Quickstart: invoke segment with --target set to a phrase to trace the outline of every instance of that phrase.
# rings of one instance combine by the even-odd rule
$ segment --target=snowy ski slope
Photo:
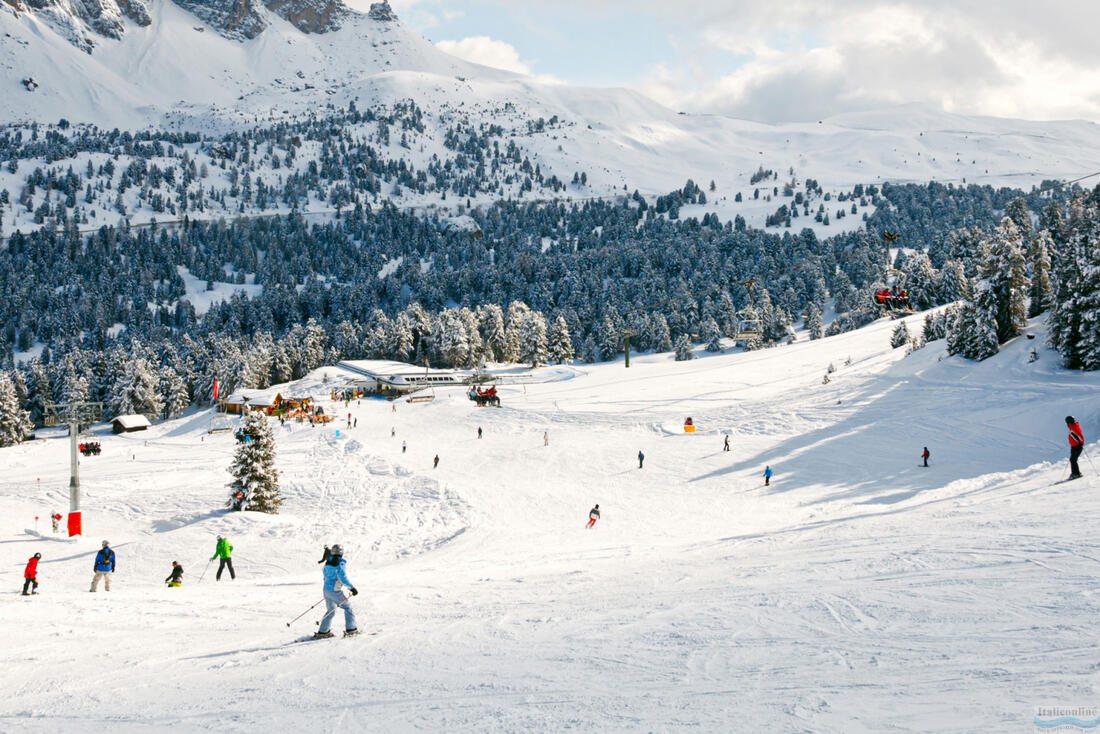
[[[639,356],[627,372],[620,363],[544,369],[548,382],[502,386],[504,408],[478,409],[459,391],[438,390],[433,404],[331,404],[322,375],[339,385],[339,369],[325,367],[288,391],[321,394],[327,411],[354,414],[358,427],[276,429],[285,500],[280,516],[223,512],[233,436],[205,434],[209,412],[157,425],[146,434],[102,437],[102,455],[83,460],[86,537],[73,542],[50,534],[46,517],[67,505],[67,443],[58,435],[0,451],[0,622],[6,638],[0,657],[0,732],[355,731],[1005,731],[1031,728],[1037,706],[1092,705],[1100,693],[1095,628],[1100,550],[1092,519],[1100,510],[1099,481],[1086,460],[1086,479],[1067,483],[1063,415],[1074,412],[1091,440],[1100,428],[1100,375],[1066,372],[1048,350],[1030,364],[1027,352],[1044,338],[1018,340],[981,365],[944,356],[942,341],[910,354],[887,347],[894,322],[880,321],[858,332],[751,353],[732,353],[677,363],[669,355]],[[319,552],[326,541],[345,545],[361,628],[377,636],[287,645],[313,629],[319,613],[284,624],[320,598]],[[120,564],[111,593],[88,594],[92,559],[102,537],[111,540]],[[220,532],[232,540],[238,579],[198,582]],[[41,551],[39,597],[19,598],[23,563]],[[163,588],[172,559],[186,567],[183,589]],[[605,514],[593,531],[583,530],[589,507],[598,502]],[[932,467],[917,466],[924,445],[932,451]],[[767,463],[777,472],[769,488],[760,477]],[[732,452],[720,451],[725,432],[731,433]],[[688,415],[700,432],[682,433]]]

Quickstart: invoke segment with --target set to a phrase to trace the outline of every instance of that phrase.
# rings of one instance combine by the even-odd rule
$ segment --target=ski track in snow
[[[884,321],[852,334],[772,349],[675,363],[669,355],[641,355],[626,373],[620,363],[588,366],[567,381],[502,386],[503,408],[476,409],[459,390],[438,389],[431,404],[321,403],[338,417],[351,411],[359,427],[275,427],[285,500],[280,516],[225,512],[232,434],[205,435],[206,412],[156,426],[145,434],[102,437],[103,455],[81,460],[87,537],[71,541],[49,533],[48,514],[67,507],[67,443],[57,433],[0,453],[0,622],[9,633],[0,660],[0,731],[425,731],[496,732],[537,731],[996,731],[1029,728],[1038,705],[1092,705],[1100,692],[1096,628],[1100,547],[1089,519],[1100,509],[1096,476],[1052,487],[1066,472],[1062,416],[1073,412],[1091,437],[1100,429],[1099,376],[1061,371],[1052,352],[1029,364],[1023,338],[978,366],[943,356],[942,341],[907,356],[886,346],[895,323]],[[320,597],[319,550],[332,541],[346,546],[360,626],[378,636],[287,645],[313,629],[320,610],[285,625]],[[110,594],[86,592],[99,538],[110,538],[120,561]],[[219,532],[233,542],[237,580],[200,578]],[[26,557],[42,551],[39,597],[17,596]],[[292,388],[328,396],[321,377],[343,374],[330,366]],[[160,583],[174,559],[186,567],[184,588],[167,590]],[[597,501],[605,513],[593,531],[583,530],[587,509]],[[777,470],[770,488],[761,483],[765,463]],[[827,386],[819,381],[830,361],[839,368]],[[922,446],[932,450],[932,467],[919,467]],[[692,415],[700,433],[682,433],[685,416]],[[720,450],[728,431],[733,451]]]

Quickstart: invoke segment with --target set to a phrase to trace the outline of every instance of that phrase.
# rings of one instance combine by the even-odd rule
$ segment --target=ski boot
[[[329,639],[334,637],[334,634],[331,632],[317,632],[313,635],[313,639]]]
[[[355,636],[359,634],[359,629],[349,629],[344,632],[344,637],[348,637]]]

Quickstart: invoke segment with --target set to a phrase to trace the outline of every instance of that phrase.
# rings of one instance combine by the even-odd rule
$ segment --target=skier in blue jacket
[[[769,464],[766,468],[764,473],[765,483],[766,487],[770,485],[770,480],[773,475],[773,471]]]
[[[104,540],[101,544],[101,549],[96,556],[94,563],[94,570],[95,574],[90,589],[91,592],[96,592],[101,577],[105,583],[105,590],[109,592],[111,587],[110,582],[110,577],[115,569],[115,553],[109,546],[108,541]]]
[[[343,608],[345,616],[345,637],[358,634],[356,619],[350,604],[350,597],[345,596],[342,590],[343,586],[347,586],[352,596],[357,595],[358,591],[348,578],[345,571],[346,561],[343,557],[342,545],[336,544],[330,548],[330,556],[323,568],[324,583],[323,590],[327,610],[314,637],[319,638],[330,638],[334,636],[330,630],[337,608]]]

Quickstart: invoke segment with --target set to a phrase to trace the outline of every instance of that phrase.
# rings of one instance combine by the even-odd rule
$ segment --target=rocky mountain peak
[[[389,4],[388,0],[383,0],[379,2],[372,3],[369,10],[368,15],[371,19],[379,21],[395,21],[399,20]]]
[[[254,38],[266,28],[266,23],[252,0],[173,0],[176,4],[187,10],[226,37],[241,40]]]
[[[304,33],[322,33],[338,29],[349,11],[341,0],[266,0],[265,4],[267,8],[286,20]]]
[[[33,12],[38,17],[49,24],[78,47],[90,53],[95,46],[97,35],[116,39],[121,37],[124,31],[123,19],[128,18],[139,25],[146,26],[151,22],[144,0],[2,0],[17,11]]]

